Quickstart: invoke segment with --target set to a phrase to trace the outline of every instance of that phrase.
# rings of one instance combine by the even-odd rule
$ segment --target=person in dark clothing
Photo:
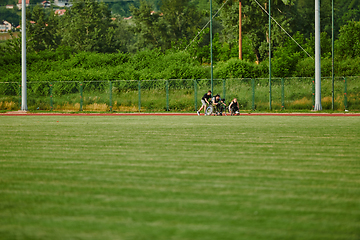
[[[239,112],[239,104],[236,98],[234,98],[232,102],[229,105],[229,111],[231,115],[237,114],[241,114]]]
[[[217,111],[218,112],[219,112],[221,116],[224,109],[225,106],[226,108],[226,105],[220,97],[220,95],[218,94],[214,97],[213,98],[213,104]]]
[[[203,108],[204,110],[204,115],[206,110],[207,105],[209,105],[209,100],[211,97],[211,92],[210,90],[206,93],[205,93],[201,100],[202,104],[201,108],[197,111],[197,114],[200,115],[200,112]]]

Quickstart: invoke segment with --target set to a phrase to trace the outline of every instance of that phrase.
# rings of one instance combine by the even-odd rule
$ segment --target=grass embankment
[[[189,239],[278,239],[358,239],[360,235],[360,191],[359,186],[360,126],[359,117],[144,117],[28,117],[4,117],[0,118],[0,208],[0,239]]]

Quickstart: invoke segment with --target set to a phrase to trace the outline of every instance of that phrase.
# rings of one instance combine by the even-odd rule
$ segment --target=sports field
[[[282,239],[348,239],[360,239],[360,117],[265,116],[212,117],[196,116],[0,116],[0,239],[64,239],[187,240]]]

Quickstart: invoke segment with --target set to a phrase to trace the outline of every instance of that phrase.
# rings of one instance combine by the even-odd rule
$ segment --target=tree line
[[[86,52],[110,54],[120,52],[134,56],[143,51],[157,51],[164,55],[177,53],[186,51],[186,56],[193,59],[194,64],[206,66],[210,61],[210,35],[207,27],[199,34],[200,30],[208,23],[210,14],[207,0],[164,0],[134,1],[134,4],[127,4],[128,10],[122,12],[111,11],[116,2],[108,4],[91,0],[77,0],[72,3],[72,7],[67,9],[63,16],[55,15],[53,9],[45,9],[39,6],[31,7],[27,12],[27,48],[29,53],[38,54],[42,52],[55,52],[60,55],[66,55],[69,51],[73,54]],[[304,51],[284,33],[282,29],[273,22],[271,44],[275,75],[281,77],[302,75],[301,68],[311,64],[314,53],[314,0],[273,0],[271,7],[272,17],[303,47]],[[262,8],[268,10],[268,0],[242,0],[243,34],[243,59],[248,63],[240,63],[244,65],[253,65],[256,61],[259,66],[250,69],[264,69],[269,57],[268,18]],[[335,1],[335,45],[336,61],[340,64],[359,64],[360,50],[360,0]],[[215,62],[219,62],[219,67],[233,63],[238,56],[238,43],[239,35],[238,20],[239,2],[230,0],[224,4],[224,0],[214,0],[213,15],[223,6],[218,15],[214,18],[213,29],[213,52]],[[331,56],[331,0],[321,0],[321,25],[322,57],[327,61]],[[0,61],[2,65],[15,64],[10,59],[21,54],[21,38],[14,38],[0,45],[1,56]],[[354,66],[352,71],[344,70],[339,70],[338,75],[347,73],[360,74]],[[42,56],[46,59],[46,54],[42,53]]]

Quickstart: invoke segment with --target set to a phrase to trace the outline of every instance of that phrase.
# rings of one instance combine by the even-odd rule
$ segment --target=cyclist
[[[211,92],[210,90],[206,93],[205,93],[201,100],[202,105],[200,109],[197,112],[198,115],[200,115],[200,112],[203,108],[204,110],[204,115],[206,110],[207,105],[209,105],[209,100],[211,97]]]

